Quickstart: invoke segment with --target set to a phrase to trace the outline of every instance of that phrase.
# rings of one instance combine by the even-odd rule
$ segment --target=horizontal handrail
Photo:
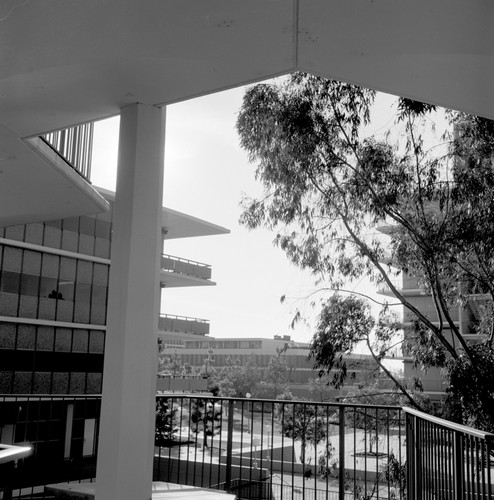
[[[192,260],[166,254],[162,254],[162,257],[175,261],[189,264],[201,267],[209,268],[210,270],[211,266],[211,265]]]
[[[405,413],[413,415],[420,418],[425,421],[433,423],[447,429],[486,440],[494,440],[494,435],[493,433],[481,431],[465,425],[459,424],[431,415],[425,413],[409,407],[404,407],[403,410]]]
[[[201,323],[209,324],[209,320],[198,318],[184,316],[176,315],[164,314],[160,314],[160,318],[175,319],[181,320],[190,321]]]

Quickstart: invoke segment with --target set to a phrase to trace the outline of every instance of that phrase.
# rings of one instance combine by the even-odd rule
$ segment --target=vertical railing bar
[[[356,450],[357,448],[357,409],[355,406],[353,409],[353,449]],[[354,469],[352,470],[356,471],[357,469],[357,455],[354,451],[353,455],[354,459]],[[357,478],[355,472],[352,479],[353,481],[353,489],[355,492]]]
[[[182,464],[181,453],[182,455],[182,427],[183,405],[183,398],[178,398],[172,395],[171,402],[171,406],[170,408],[173,416],[179,415],[175,423],[178,425],[179,439],[180,440],[177,447],[178,451],[177,455],[177,481],[181,480],[180,479],[180,471]],[[170,456],[169,463],[173,462],[172,461]],[[173,472],[173,466],[172,469]]]
[[[255,461],[253,464],[253,459],[254,437],[254,403],[251,401],[249,405],[250,409],[250,457],[249,461],[250,465],[249,470],[249,479],[250,489],[252,485],[252,480],[253,468]],[[249,412],[249,407],[248,410]]]
[[[326,434],[325,449],[323,452],[324,461],[325,465],[326,495],[326,500],[329,500],[328,495],[329,497],[329,464],[328,451],[330,443],[329,413],[330,407],[329,405],[326,405]],[[317,468],[316,471],[317,473]]]
[[[191,417],[190,419],[191,411],[191,403],[192,399],[191,398],[187,398],[188,407],[187,410],[189,416],[189,420],[187,423],[187,452],[185,465],[186,467],[186,474],[185,472],[186,477],[185,481],[187,485],[188,483],[189,477],[190,461],[190,447],[191,427],[190,429],[191,421]],[[184,406],[185,405],[183,396],[182,398],[182,406]]]
[[[296,457],[292,460],[291,469],[291,486],[293,492],[294,484],[294,470]],[[292,422],[294,425],[296,416],[295,418],[296,413],[295,409],[296,407],[296,403],[292,405]],[[296,433],[292,432],[292,438],[291,436],[292,444],[292,448],[294,451],[294,455],[295,453],[295,434]]]
[[[488,494],[487,498],[491,499],[494,495],[493,486],[493,482],[494,478],[492,477],[491,470],[491,456],[493,453],[494,447],[492,446],[493,442],[491,436],[486,439],[486,462],[487,479],[486,483],[488,488]]]
[[[344,488],[345,484],[344,480],[345,470],[345,409],[345,405],[341,405],[339,408],[339,493],[338,500],[344,500],[345,495]],[[354,474],[354,482],[355,480],[355,472]],[[356,470],[354,467],[354,471]]]
[[[307,455],[306,457],[307,445],[307,439],[305,435],[302,436],[304,449],[301,448],[301,459],[303,458],[303,461],[301,460],[303,469],[302,470],[302,500],[305,500],[305,494],[306,472],[306,463]],[[302,407],[303,419],[303,425],[302,430],[303,435],[307,430],[307,417],[308,407],[305,403]],[[293,422],[295,426],[295,414]]]
[[[463,481],[464,495],[465,493],[470,497],[471,479],[471,466],[472,468],[471,459],[471,449],[469,436],[463,435],[464,448],[463,449],[463,454],[466,458],[466,465],[464,473],[464,483]]]
[[[367,407],[364,407],[363,412],[364,410],[364,473],[364,487],[365,495],[367,495],[367,488],[368,490],[367,481],[367,442],[368,434],[367,430],[368,422]]]
[[[281,499],[279,500],[283,500],[283,494],[284,472],[284,444],[285,434],[282,430],[281,457],[281,472],[280,476],[281,492]],[[280,407],[281,409],[281,429],[284,429],[285,409],[285,403],[280,403],[279,409]],[[292,457],[293,461],[294,457]],[[273,429],[274,431],[274,426]]]
[[[486,463],[485,456],[486,444],[485,442],[481,442],[481,469],[482,479],[481,483],[482,489],[482,495],[481,497],[483,500],[486,496],[486,490],[485,486],[486,478],[485,471]]]
[[[378,479],[379,464],[378,459],[379,461],[379,430],[378,409],[377,406],[375,410],[376,414],[376,420],[375,424],[376,428],[376,473],[377,495],[377,500],[379,500],[379,477]]]
[[[463,459],[463,444],[460,433],[456,432],[453,435],[453,466],[454,488],[454,500],[462,500],[463,496]]]

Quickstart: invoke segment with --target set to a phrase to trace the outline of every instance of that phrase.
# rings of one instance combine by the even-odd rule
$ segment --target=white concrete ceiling
[[[1,202],[7,189],[18,193],[27,177],[23,164],[14,151],[18,139],[117,114],[121,107],[134,102],[161,105],[299,70],[307,71],[403,96],[494,118],[494,2],[487,0],[188,0],[173,1],[143,0],[59,0],[39,1],[12,0],[0,3],[0,126],[5,133],[0,138],[0,170],[10,173],[0,185],[0,215],[10,208]]]

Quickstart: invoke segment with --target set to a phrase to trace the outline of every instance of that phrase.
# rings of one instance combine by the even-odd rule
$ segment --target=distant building
[[[273,339],[261,338],[210,338],[189,333],[180,339],[178,335],[174,337],[181,345],[170,345],[162,353],[177,353],[182,364],[188,363],[193,369],[198,370],[203,366],[210,350],[214,353],[214,367],[218,369],[227,366],[229,358],[239,360],[242,365],[252,357],[259,370],[265,371],[272,357],[282,355],[288,367],[288,385],[290,390],[295,397],[309,397],[309,380],[317,378],[318,373],[313,367],[313,361],[308,359],[309,347],[307,343],[294,342],[288,335],[281,336],[277,335]],[[358,354],[347,354],[348,370],[356,372],[356,381],[363,380],[366,374],[376,371],[376,363],[370,355]],[[340,390],[329,390],[328,394],[333,398],[340,397],[350,391],[356,389],[352,382],[351,382]],[[158,332],[158,336],[162,339],[162,345],[167,345],[168,333]]]

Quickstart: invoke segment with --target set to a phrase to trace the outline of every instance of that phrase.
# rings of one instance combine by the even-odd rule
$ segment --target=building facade
[[[41,471],[44,457],[48,457],[63,469],[64,460],[85,460],[94,463],[98,433],[97,422],[100,414],[107,321],[108,293],[112,236],[113,193],[99,189],[109,204],[109,210],[98,214],[0,228],[0,444],[8,444],[29,442],[33,447],[32,463]],[[211,267],[194,261],[162,254],[160,280],[161,287],[196,286],[212,286]],[[163,208],[162,227],[163,243],[168,238],[228,233],[226,229],[169,209]],[[179,322],[182,329],[196,322],[193,318],[185,318]],[[44,482],[54,473],[43,469]],[[167,329],[167,322],[160,317],[159,322]]]

